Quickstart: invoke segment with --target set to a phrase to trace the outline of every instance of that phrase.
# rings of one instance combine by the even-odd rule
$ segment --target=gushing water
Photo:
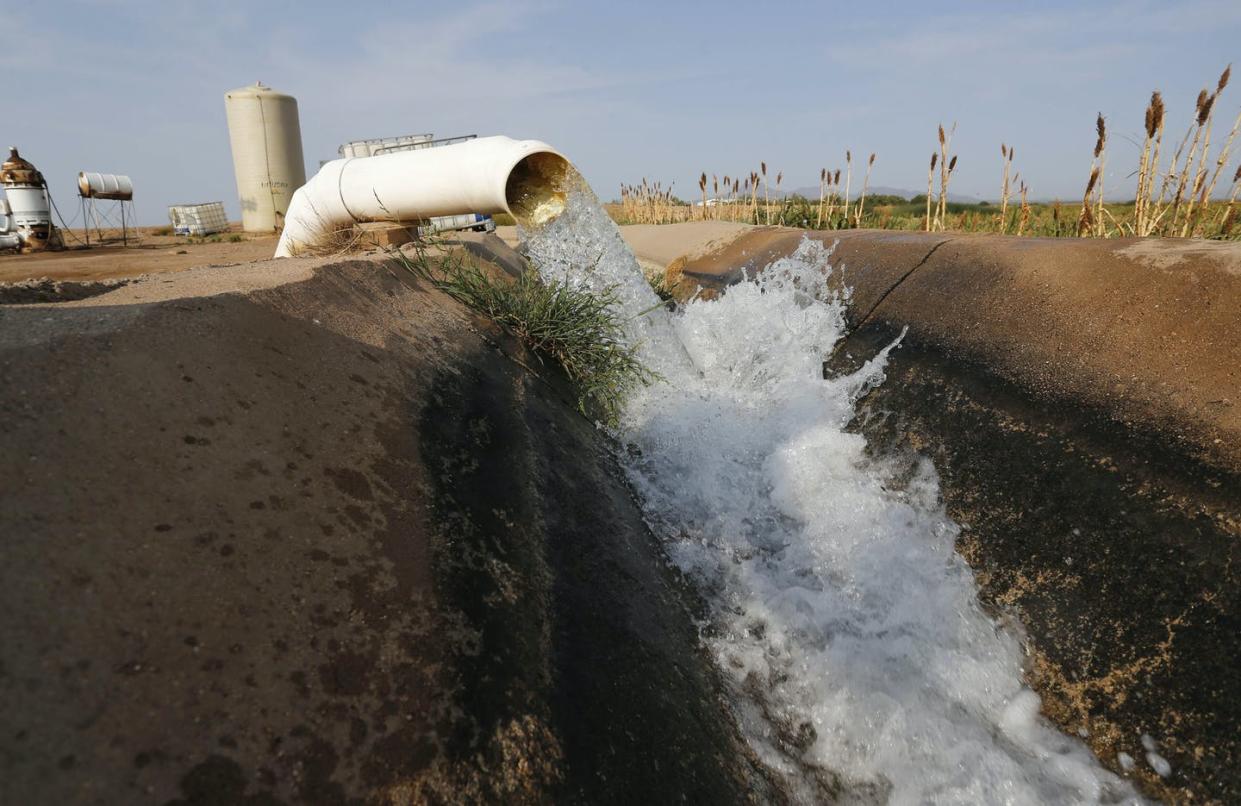
[[[643,359],[648,368],[668,379],[692,372],[692,366],[667,314],[660,309],[660,300],[645,278],[637,261],[615,225],[584,182],[577,177],[563,213],[538,229],[522,231],[526,251],[531,262],[545,279],[563,282],[598,293],[611,290],[620,303],[619,317],[624,320],[631,343],[640,345]]]
[[[530,258],[544,276],[617,292],[645,361],[666,379],[634,395],[617,436],[636,448],[621,459],[670,560],[692,580],[710,606],[701,635],[728,683],[747,740],[803,802],[831,799],[901,803],[1119,803],[1139,800],[1127,783],[1101,767],[1082,743],[1059,732],[1039,716],[1039,697],[1023,684],[1020,642],[981,611],[971,570],[953,549],[958,530],[941,507],[935,470],[926,460],[898,480],[894,465],[867,457],[864,437],[847,431],[858,399],[882,381],[892,344],[853,374],[823,379],[822,362],[842,334],[847,299],[828,291],[829,250],[813,240],[716,300],[693,300],[671,315],[662,310],[616,227],[586,188],[571,193],[566,214],[539,231],[523,232]]]

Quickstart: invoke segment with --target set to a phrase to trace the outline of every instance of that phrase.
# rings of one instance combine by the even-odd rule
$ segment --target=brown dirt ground
[[[81,230],[73,231],[65,237],[68,247],[63,250],[24,255],[6,252],[0,254],[0,284],[43,278],[64,281],[93,281],[181,271],[196,266],[237,264],[270,258],[276,249],[276,235],[245,233],[234,231],[204,238],[155,234],[167,227],[149,227],[140,229],[138,240],[125,247],[116,239],[85,249]],[[240,242],[229,242],[231,237],[241,237]]]

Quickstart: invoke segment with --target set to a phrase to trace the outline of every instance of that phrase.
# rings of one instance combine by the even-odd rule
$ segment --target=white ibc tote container
[[[244,230],[250,232],[276,232],[283,228],[285,215],[294,192],[305,183],[305,168],[296,99],[258,83],[225,93],[225,105]]]

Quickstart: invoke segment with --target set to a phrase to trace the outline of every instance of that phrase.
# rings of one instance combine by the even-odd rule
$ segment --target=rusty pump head
[[[0,245],[12,241],[15,235],[17,247],[23,254],[58,247],[59,241],[51,220],[50,199],[44,177],[31,163],[20,156],[16,147],[11,147],[8,159],[0,165],[0,183],[6,199],[0,219]]]

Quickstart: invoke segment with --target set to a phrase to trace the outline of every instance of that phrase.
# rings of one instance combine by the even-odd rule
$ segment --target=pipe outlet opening
[[[522,158],[510,171],[505,188],[505,199],[510,212],[518,222],[525,226],[540,226],[559,216],[566,208],[570,169],[570,163],[559,155],[549,152],[538,152]]]

